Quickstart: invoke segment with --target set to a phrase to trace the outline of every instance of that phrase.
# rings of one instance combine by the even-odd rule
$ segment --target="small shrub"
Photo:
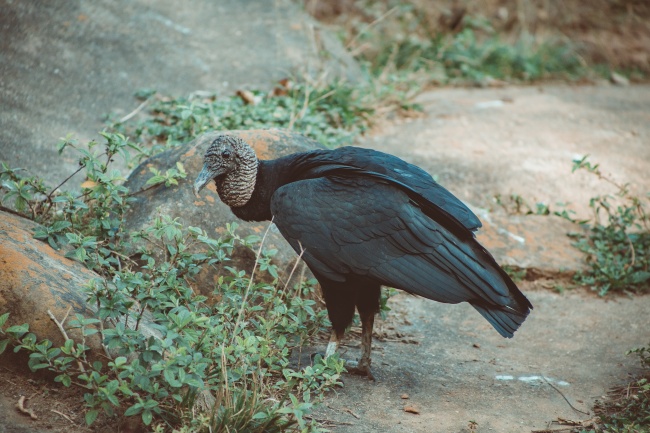
[[[586,66],[576,47],[566,39],[536,38],[524,31],[516,38],[499,35],[490,21],[479,16],[462,15],[452,30],[441,24],[435,12],[441,9],[425,7],[423,3],[408,1],[365,2],[356,1],[357,7],[364,12],[343,17],[342,33],[344,41],[360,62],[367,64],[375,77],[380,77],[388,71],[410,71],[426,78],[428,83],[441,84],[490,84],[490,80],[501,80],[527,82],[549,79],[573,79],[589,74]]]
[[[647,290],[650,285],[650,229],[648,225],[648,216],[645,211],[647,204],[645,200],[630,194],[627,184],[622,185],[603,175],[598,164],[592,165],[586,156],[574,163],[574,170],[586,170],[618,188],[615,196],[598,196],[591,199],[589,204],[594,214],[592,221],[580,222],[588,231],[571,234],[575,241],[574,245],[587,255],[588,270],[576,273],[575,280],[580,284],[596,287],[602,296],[611,290],[631,290],[638,291]]]
[[[370,87],[354,86],[341,82],[326,84],[295,83],[285,80],[273,92],[249,91],[226,97],[218,97],[212,94],[193,94],[186,98],[154,98],[149,108],[150,115],[135,125],[130,122],[113,124],[116,131],[128,133],[139,141],[153,145],[147,152],[152,154],[188,141],[205,132],[214,130],[259,129],[279,128],[294,130],[316,140],[329,147],[351,144],[355,137],[369,127],[374,114]]]
[[[598,164],[591,164],[586,156],[574,162],[573,171],[585,170],[617,188],[615,195],[603,195],[592,197],[588,203],[594,214],[591,219],[577,220],[573,212],[560,203],[556,204],[562,211],[553,210],[546,203],[537,203],[533,206],[518,194],[512,194],[504,198],[500,195],[495,196],[495,203],[511,214],[559,216],[581,226],[582,230],[568,234],[574,241],[573,245],[585,254],[588,269],[575,274],[574,281],[580,285],[593,287],[601,296],[611,291],[644,291],[650,289],[650,231],[649,220],[646,210],[648,204],[647,200],[631,194],[627,184],[619,184],[601,172]],[[509,274],[513,276],[512,270],[506,269]]]

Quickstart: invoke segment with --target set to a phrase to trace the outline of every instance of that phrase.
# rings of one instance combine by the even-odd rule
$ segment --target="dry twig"
[[[594,417],[583,421],[576,421],[559,418],[555,421],[550,422],[548,428],[541,430],[534,430],[530,433],[551,433],[573,431],[576,427],[587,428],[594,427],[598,421],[598,417]],[[556,423],[560,425],[565,425],[566,427],[551,429],[550,426],[552,423]]]
[[[50,409],[50,411],[59,415],[71,422],[74,426],[75,424],[75,422],[69,417],[61,412],[58,411],[53,409]]]
[[[304,415],[304,418],[316,421],[317,422],[323,424],[338,425],[342,425],[351,426],[355,425],[354,423],[338,421],[336,421],[328,419],[318,418],[308,415]]]
[[[47,310],[47,313],[57,326],[66,341],[71,339],[67,334],[67,333],[63,327],[63,323],[67,317],[70,312],[72,307],[69,307],[69,308],[65,316],[64,315],[64,320],[61,322],[58,321],[50,310]],[[85,373],[85,369],[81,361],[77,360],[78,367],[81,372]]]
[[[549,382],[543,374],[540,374],[540,375],[546,383],[558,392],[572,409],[577,412],[586,415],[590,415],[590,413],[589,412],[585,412],[578,409],[573,406],[562,392],[555,386]]]
[[[343,408],[343,411],[348,413],[355,417],[356,419],[360,419],[361,418],[350,409],[349,408],[345,408],[344,410]]]
[[[144,101],[134,110],[119,120],[119,123],[123,123],[129,120],[137,114],[150,102],[153,97],[154,96],[151,96]]]

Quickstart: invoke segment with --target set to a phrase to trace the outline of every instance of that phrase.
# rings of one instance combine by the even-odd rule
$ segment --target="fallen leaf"
[[[278,83],[283,87],[290,89],[292,88],[292,82],[289,78],[285,78],[278,81]]]
[[[237,90],[236,95],[240,97],[246,104],[254,105],[255,103],[255,98],[253,93],[247,90]]]
[[[408,405],[404,407],[404,411],[409,413],[416,414],[420,414],[420,411],[416,407],[411,405]]]
[[[272,96],[283,96],[287,95],[292,88],[293,84],[291,80],[287,78],[285,78],[278,81],[279,87],[275,87],[272,92]]]
[[[96,182],[89,180],[87,180],[81,184],[81,187],[84,188],[92,188],[96,186],[97,184]]]

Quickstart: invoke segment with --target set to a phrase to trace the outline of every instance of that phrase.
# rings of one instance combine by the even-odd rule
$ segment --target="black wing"
[[[339,169],[357,169],[365,173],[371,173],[404,185],[409,189],[422,196],[423,200],[427,201],[435,205],[439,210],[447,214],[467,229],[473,231],[483,226],[477,216],[461,201],[433,179],[427,172],[392,155],[370,149],[349,146],[330,151],[321,150],[305,153],[303,160],[296,161],[295,179],[300,179],[323,176]]]
[[[431,206],[423,200],[415,200],[399,184],[375,174],[354,176],[346,169],[341,169],[343,176],[335,175],[298,181],[282,186],[272,197],[271,210],[279,230],[315,273],[334,281],[344,282],[350,274],[365,276],[386,285],[441,302],[449,303],[470,302],[502,335],[510,337],[523,321],[532,306],[484,249],[477,243],[469,230],[465,229],[467,236],[458,236],[441,224],[428,216],[418,202]]]

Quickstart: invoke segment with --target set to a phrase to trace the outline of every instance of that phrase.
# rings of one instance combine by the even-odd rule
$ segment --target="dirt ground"
[[[344,433],[396,432],[526,432],[548,428],[551,422],[558,419],[585,420],[593,417],[592,405],[595,400],[602,399],[611,386],[626,383],[639,371],[638,362],[625,356],[626,351],[648,341],[650,297],[603,300],[586,291],[561,295],[537,288],[534,281],[520,285],[535,307],[528,320],[511,340],[502,338],[468,305],[450,306],[402,295],[391,301],[392,312],[377,330],[374,347],[373,372],[378,381],[351,376],[344,377],[344,388],[328,400],[315,416],[327,422],[332,431]],[[347,339],[349,346],[345,357],[358,357],[358,334]],[[475,422],[474,430],[469,429],[471,422]],[[419,413],[408,412],[410,406]]]
[[[601,399],[610,387],[627,382],[640,371],[635,360],[624,355],[626,351],[650,341],[650,296],[614,296],[601,299],[585,288],[558,294],[553,288],[566,283],[566,273],[519,283],[536,308],[512,340],[503,339],[468,305],[445,305],[400,294],[390,300],[391,313],[376,327],[373,366],[376,382],[346,374],[344,387],[331,394],[313,416],[336,433],[405,432],[524,432],[547,428],[557,418],[578,420],[591,419],[594,400]],[[634,191],[650,191],[647,173],[650,162],[650,86],[600,87],[545,86],[540,88],[466,89],[445,89],[421,95],[420,101],[425,107],[425,117],[378,126],[362,145],[394,153],[429,170],[452,191],[489,219],[503,211],[493,201],[494,194],[519,194],[531,201],[568,202],[580,214],[588,214],[588,198],[604,192],[606,187],[589,175],[571,174],[571,158],[577,154],[591,154],[617,180],[630,183]],[[83,409],[79,394],[4,367],[0,373],[0,433],[90,431],[83,426]],[[352,329],[346,341],[344,356],[353,359],[358,356],[358,330]],[[21,395],[28,397],[26,407],[34,409],[38,421],[20,414],[13,408]],[[133,431],[105,421],[92,431]],[[548,245],[559,242],[557,233],[548,235]],[[521,242],[515,232],[513,242]]]

